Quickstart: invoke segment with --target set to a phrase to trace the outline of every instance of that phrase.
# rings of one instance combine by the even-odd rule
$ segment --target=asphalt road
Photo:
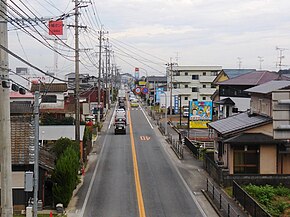
[[[88,190],[89,194],[81,196],[84,206],[78,216],[92,217],[180,217],[205,216],[193,196],[184,184],[184,182],[161,145],[160,140],[157,136],[141,108],[137,109],[133,108],[128,112],[128,118],[127,135],[114,135],[114,127],[110,124],[102,142],[103,146],[98,159],[95,169],[92,168],[88,171],[92,174],[91,184]]]

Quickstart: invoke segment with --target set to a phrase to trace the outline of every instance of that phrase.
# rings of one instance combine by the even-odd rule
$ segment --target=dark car
[[[119,104],[119,108],[123,108],[125,111],[125,103],[124,102],[120,102]]]
[[[122,134],[126,134],[126,123],[122,121],[123,122],[115,122],[115,135],[121,133]]]

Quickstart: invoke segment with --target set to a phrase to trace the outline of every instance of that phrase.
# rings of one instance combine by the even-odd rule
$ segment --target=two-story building
[[[216,111],[217,119],[225,118],[238,113],[247,111],[250,107],[250,103],[251,97],[249,93],[244,90],[279,78],[281,80],[290,80],[289,77],[284,76],[280,76],[277,72],[263,71],[250,71],[249,73],[245,73],[235,77],[231,79],[224,79],[219,82],[217,78],[214,82],[214,85],[217,85],[218,93],[214,98],[214,103]],[[221,79],[223,77],[219,76],[217,77]]]
[[[280,99],[290,103],[290,81],[275,80],[244,90],[244,92],[250,95],[250,110],[222,119],[207,124],[213,133],[215,151],[214,154],[214,161],[223,172],[220,177],[216,176],[214,178],[219,179],[222,175],[224,180],[218,180],[225,185],[229,185],[229,182],[234,179],[243,180],[249,182],[259,181],[259,179],[270,180],[275,180],[278,182],[285,183],[286,178],[290,179],[290,153],[288,137],[280,137],[278,140],[274,135],[275,130],[279,132],[284,131],[279,135],[289,135],[290,128],[278,128],[273,121],[273,114],[276,114],[276,119],[282,118],[277,111],[279,108],[286,111],[288,116],[283,117],[282,125],[278,126],[289,126],[290,119],[289,112],[289,104],[282,106],[276,106]]]
[[[212,83],[223,67],[219,66],[175,66],[166,68],[167,78],[167,83],[170,91],[171,83],[172,83],[173,90],[172,91],[172,95],[181,97],[181,106],[188,106],[190,100],[206,101],[210,101],[212,95],[216,89]]]

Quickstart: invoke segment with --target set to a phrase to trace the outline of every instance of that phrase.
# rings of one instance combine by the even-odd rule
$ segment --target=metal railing
[[[234,181],[233,182],[233,195],[235,198],[244,208],[251,216],[256,217],[271,217],[271,215],[266,212],[249,194],[245,191]]]
[[[237,211],[235,207],[228,201],[227,196],[221,193],[218,187],[217,187],[207,179],[206,189],[206,193],[211,200],[219,210],[219,211],[222,215],[223,216],[232,217],[236,217],[247,216],[245,215],[241,215],[240,211]]]

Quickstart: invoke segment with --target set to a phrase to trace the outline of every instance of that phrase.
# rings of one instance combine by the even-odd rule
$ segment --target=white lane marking
[[[138,108],[141,108],[141,110],[143,113],[147,121],[152,129],[153,129],[153,127],[149,120],[142,107],[141,106]]]
[[[79,217],[83,217],[86,205],[87,205],[88,199],[90,195],[90,193],[92,189],[93,183],[95,179],[96,175],[99,165],[100,161],[100,157],[102,156],[105,145],[107,138],[108,134],[106,134],[105,137],[104,141],[102,145],[101,151],[97,160],[97,163],[91,180],[90,183],[85,199],[82,207],[81,212],[79,215]]]
[[[115,115],[117,104],[117,102],[113,113],[113,114],[111,118],[110,124],[109,124],[108,128],[109,130],[111,126]]]

